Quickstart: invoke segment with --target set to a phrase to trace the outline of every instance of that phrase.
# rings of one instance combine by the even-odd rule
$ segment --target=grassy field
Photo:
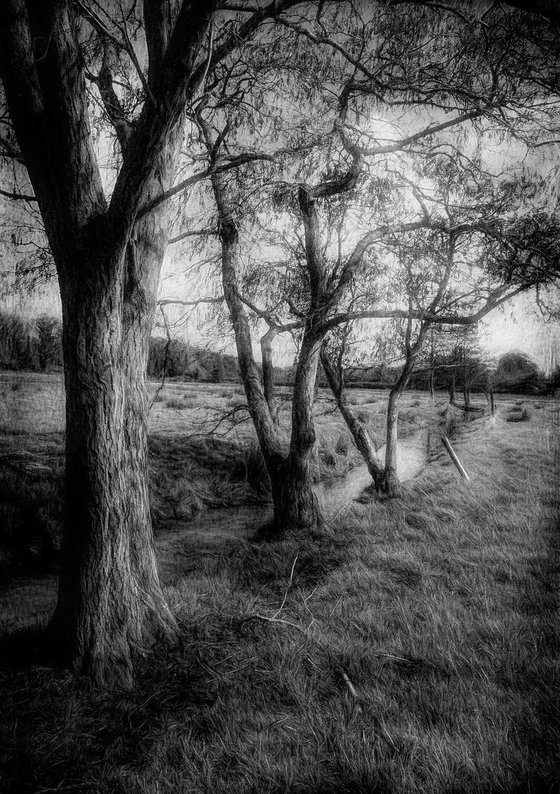
[[[164,531],[168,521],[189,521],[207,510],[267,502],[267,477],[250,420],[242,387],[234,384],[201,384],[170,381],[163,385],[152,381],[149,386],[151,404],[149,417],[152,512],[156,534]],[[0,564],[22,561],[29,568],[51,563],[56,557],[62,514],[62,491],[64,440],[64,396],[62,374],[0,373],[0,527]],[[345,474],[361,462],[343,422],[326,392],[322,392],[315,407],[319,442],[314,471],[314,481],[327,481]],[[382,393],[356,392],[353,396],[363,418],[367,419],[372,433],[382,442],[385,397]],[[401,431],[404,436],[426,425],[434,411],[429,415],[411,406],[419,400],[412,397],[402,411]],[[281,425],[287,444],[291,405],[288,389],[279,391],[282,402]]]
[[[3,722],[0,737],[0,790],[9,793],[50,791],[137,794],[184,792],[325,794],[365,792],[490,793],[560,791],[560,620],[559,450],[560,403],[542,398],[498,397],[498,417],[480,416],[466,423],[458,410],[446,415],[446,428],[471,480],[462,480],[439,444],[436,421],[444,421],[445,397],[440,395],[433,407],[427,395],[410,393],[403,403],[404,430],[431,427],[429,462],[424,471],[404,487],[400,498],[379,503],[366,495],[318,535],[259,546],[236,537],[187,532],[174,534],[175,564],[162,570],[167,596],[181,624],[181,640],[172,650],[159,648],[143,662],[134,691],[119,693],[92,692],[86,683],[45,667],[36,655],[37,629],[45,622],[51,591],[42,575],[7,584],[1,602],[6,609],[0,676]],[[236,499],[256,498],[245,473],[234,471],[238,454],[250,469],[251,433],[245,424],[210,442],[199,435],[212,410],[233,408],[243,400],[237,387],[216,384],[209,393],[193,385],[169,384],[153,405],[151,417],[153,466],[163,471],[162,495],[182,464],[180,439],[189,439],[193,473],[203,466],[213,444],[228,485],[246,489]],[[62,466],[60,381],[31,381],[30,375],[17,390],[9,379],[0,380],[2,454],[24,451],[16,475],[39,488],[48,478],[45,469]],[[350,467],[355,461],[341,424],[323,393],[317,407],[322,452],[318,477]],[[351,397],[379,433],[385,403],[381,393],[356,392]]]

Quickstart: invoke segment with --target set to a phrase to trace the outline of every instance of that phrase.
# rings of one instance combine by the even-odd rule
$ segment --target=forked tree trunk
[[[48,636],[63,662],[101,683],[131,684],[134,655],[144,653],[155,641],[174,638],[177,625],[166,603],[158,577],[149,502],[146,375],[150,336],[156,305],[157,285],[167,243],[167,222],[164,209],[157,209],[137,220],[134,236],[124,252],[113,248],[109,229],[90,242],[87,250],[75,254],[84,265],[84,277],[77,283],[67,281],[62,267],[59,277],[63,310],[63,339],[66,397],[66,508],[58,602]],[[181,137],[179,124],[159,157],[157,171],[148,189],[148,200],[170,187]]]
[[[315,439],[312,411],[319,348],[309,333],[305,333],[296,373],[292,405],[292,435],[288,456],[283,450],[275,418],[275,403],[272,385],[269,349],[264,351],[266,395],[253,354],[251,333],[244,305],[239,296],[237,268],[238,260],[238,232],[228,200],[228,189],[223,175],[213,174],[212,182],[219,215],[222,252],[222,284],[234,331],[240,371],[251,415],[270,480],[274,509],[274,520],[271,528],[267,528],[266,537],[276,537],[287,529],[312,527],[320,524],[321,518],[317,500],[312,489],[310,470],[310,461]]]

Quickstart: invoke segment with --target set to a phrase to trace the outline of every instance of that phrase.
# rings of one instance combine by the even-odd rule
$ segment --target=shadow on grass
[[[541,557],[535,557],[528,566],[525,578],[522,584],[523,599],[521,609],[527,623],[531,628],[531,652],[527,654],[521,665],[510,673],[510,686],[527,692],[527,698],[532,701],[534,718],[529,721],[525,711],[521,716],[519,730],[524,734],[533,772],[522,791],[541,791],[556,794],[560,789],[560,666],[560,630],[558,618],[560,614],[560,533],[558,527],[558,508],[560,504],[557,492],[555,517],[550,510],[550,521],[542,529],[545,551]]]
[[[202,734],[211,730],[203,712],[217,699],[216,685],[196,641],[186,631],[179,646],[168,653],[153,652],[140,667],[136,685],[132,691],[92,692],[88,683],[62,672],[37,666],[39,657],[35,655],[41,632],[26,632],[25,635],[12,636],[3,648],[3,661],[8,663],[0,673],[4,716],[1,737],[2,774],[0,778],[0,790],[9,794],[46,791],[130,792],[128,785],[119,779],[121,769],[137,771],[145,765],[153,743],[159,740],[171,720],[180,720],[183,725]]]
[[[156,647],[150,655],[138,662],[136,683],[133,691],[94,692],[87,682],[62,671],[46,668],[42,626],[3,637],[0,659],[0,698],[3,704],[3,721],[0,737],[0,790],[8,794],[35,794],[47,790],[125,794],[156,791],[151,782],[155,757],[160,781],[170,768],[178,778],[168,791],[193,790],[180,788],[181,767],[189,764],[183,754],[191,754],[204,764],[209,762],[218,777],[247,776],[232,753],[223,751],[224,736],[233,731],[254,733],[253,712],[298,713],[302,707],[300,696],[294,693],[292,680],[271,673],[284,641],[298,660],[302,645],[306,647],[304,678],[312,674],[319,697],[327,699],[344,691],[344,683],[339,680],[335,662],[320,646],[288,628],[246,619],[251,609],[258,609],[249,592],[258,592],[260,608],[264,612],[268,603],[279,604],[285,591],[307,592],[348,557],[348,542],[319,534],[311,538],[290,537],[274,545],[233,544],[210,559],[211,575],[218,579],[227,573],[228,586],[241,591],[236,602],[218,612],[210,606],[203,621],[191,615],[183,618],[179,643],[173,648]],[[288,790],[311,791],[359,791],[313,780]],[[266,790],[286,790],[287,782],[277,787],[268,779]],[[281,770],[276,770],[277,781],[285,776]],[[227,755],[229,770],[222,769]],[[207,551],[201,541],[199,553]]]

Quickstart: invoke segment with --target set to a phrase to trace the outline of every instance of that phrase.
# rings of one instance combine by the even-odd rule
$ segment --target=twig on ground
[[[286,601],[288,593],[292,585],[295,566],[298,558],[297,554],[292,563],[290,575],[288,585],[285,592],[281,605],[273,616],[273,619],[277,618],[281,613]]]

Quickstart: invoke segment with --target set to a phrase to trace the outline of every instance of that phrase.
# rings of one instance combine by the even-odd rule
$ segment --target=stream
[[[178,576],[190,551],[220,547],[227,540],[251,537],[259,527],[272,519],[272,506],[263,504],[216,509],[202,514],[192,522],[176,521],[166,522],[166,530],[157,537],[156,542],[159,573],[164,584]],[[361,464],[344,476],[331,481],[318,483],[314,487],[320,506],[327,521],[339,516],[362,492],[372,481],[366,464]],[[404,482],[411,479],[423,470],[427,462],[428,430],[421,430],[398,442],[397,469],[400,480]],[[379,461],[384,461],[385,449],[385,445],[378,450]]]
[[[197,555],[219,554],[226,541],[250,537],[260,527],[272,518],[272,506],[259,504],[210,510],[193,521],[169,521],[155,539],[158,567],[162,583],[167,586],[196,566]],[[46,619],[56,604],[57,575],[37,576],[16,574],[8,577],[0,588],[0,616],[0,629],[10,629],[36,623],[38,617]],[[358,497],[372,480],[364,463],[341,478],[317,484],[315,490],[322,510],[327,520],[337,517]],[[428,432],[422,429],[398,443],[397,469],[401,481],[410,480],[426,466]],[[379,460],[384,460],[385,446],[378,450]]]

